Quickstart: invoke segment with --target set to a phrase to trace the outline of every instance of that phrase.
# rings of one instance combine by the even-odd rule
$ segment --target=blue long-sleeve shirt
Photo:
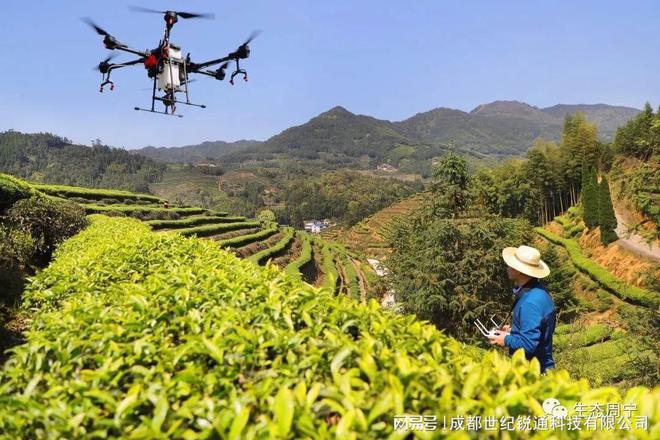
[[[514,291],[516,298],[512,313],[513,317],[510,334],[505,337],[504,342],[512,355],[518,348],[523,348],[527,359],[535,357],[539,360],[542,373],[549,368],[554,368],[555,364],[552,355],[552,339],[556,322],[556,314],[553,300],[543,285],[534,280]]]

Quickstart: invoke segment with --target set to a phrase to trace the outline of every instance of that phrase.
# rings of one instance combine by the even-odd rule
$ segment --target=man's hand
[[[510,333],[511,329],[511,326],[507,324],[508,325],[503,325],[501,329],[501,331],[503,331],[507,333]]]
[[[493,337],[489,338],[489,342],[496,345],[503,346],[505,345],[504,340],[504,338],[509,334],[508,330],[507,332],[501,331],[497,331]]]

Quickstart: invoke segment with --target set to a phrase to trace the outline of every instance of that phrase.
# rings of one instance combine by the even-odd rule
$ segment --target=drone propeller
[[[262,31],[260,30],[255,30],[241,46],[246,46],[259,35],[260,35]]]
[[[245,42],[238,47],[235,51],[228,55],[228,58],[232,58],[237,60],[240,59],[244,59],[249,57],[250,53],[249,43],[262,32],[258,30],[252,33]]]
[[[137,12],[154,13],[166,14],[169,12],[174,12],[179,17],[186,19],[197,18],[214,19],[216,14],[210,13],[195,13],[175,11],[163,11],[146,8],[139,6],[130,6],[130,9]]]
[[[92,69],[95,70],[99,71],[102,73],[106,73],[108,70],[109,66],[109,62],[117,56],[116,54],[111,54],[111,55],[106,58],[106,59],[102,61],[96,66]]]
[[[95,23],[88,17],[81,18],[81,20],[87,24],[95,30],[99,35],[106,36],[111,36],[109,33],[100,27]]]

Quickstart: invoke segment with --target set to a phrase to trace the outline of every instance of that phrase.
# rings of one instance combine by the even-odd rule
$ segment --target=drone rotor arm
[[[211,66],[217,64],[232,60],[235,58],[230,56],[226,56],[224,57],[208,61],[201,63],[192,63],[194,62],[189,63],[190,67],[190,71],[192,71],[196,72],[200,70]]]
[[[115,70],[120,68],[132,66],[141,63],[143,63],[145,58],[143,57],[144,58],[139,58],[135,60],[129,61],[127,62],[110,64],[108,70],[109,71]]]

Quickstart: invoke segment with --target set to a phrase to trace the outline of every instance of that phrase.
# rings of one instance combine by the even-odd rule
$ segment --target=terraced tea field
[[[650,285],[635,286],[623,281],[585,255],[588,250],[581,249],[577,237],[586,233],[573,207],[567,215],[555,218],[555,222],[546,228],[535,228],[545,245],[554,246],[574,273],[572,287],[578,303],[579,315],[569,324],[559,325],[556,329],[554,341],[555,361],[577,377],[585,377],[596,383],[614,384],[624,388],[641,380],[646,383],[658,382],[659,371],[657,337],[651,337],[658,324],[658,308],[660,304],[660,294]],[[649,261],[645,263],[648,271],[658,270],[658,266]]]
[[[381,210],[366,218],[354,226],[347,230],[339,228],[331,228],[321,233],[322,237],[326,239],[339,241],[352,251],[371,258],[381,259],[387,255],[387,247],[385,239],[389,226],[394,219],[403,218],[419,207],[423,197],[422,195],[415,195],[393,204],[388,207]]]
[[[199,207],[166,206],[166,200],[153,195],[62,186],[38,185],[39,190],[54,197],[67,199],[83,206],[88,214],[135,217],[141,220],[153,230],[162,233],[178,233],[185,236],[195,236],[216,242],[220,248],[227,249],[239,257],[248,259],[259,265],[273,264],[315,286],[324,286],[338,294],[342,293],[358,299],[366,297],[369,284],[360,264],[348,250],[340,245],[289,227],[282,227],[276,224],[262,224],[255,220],[240,216],[231,216],[225,212],[212,211]]]

